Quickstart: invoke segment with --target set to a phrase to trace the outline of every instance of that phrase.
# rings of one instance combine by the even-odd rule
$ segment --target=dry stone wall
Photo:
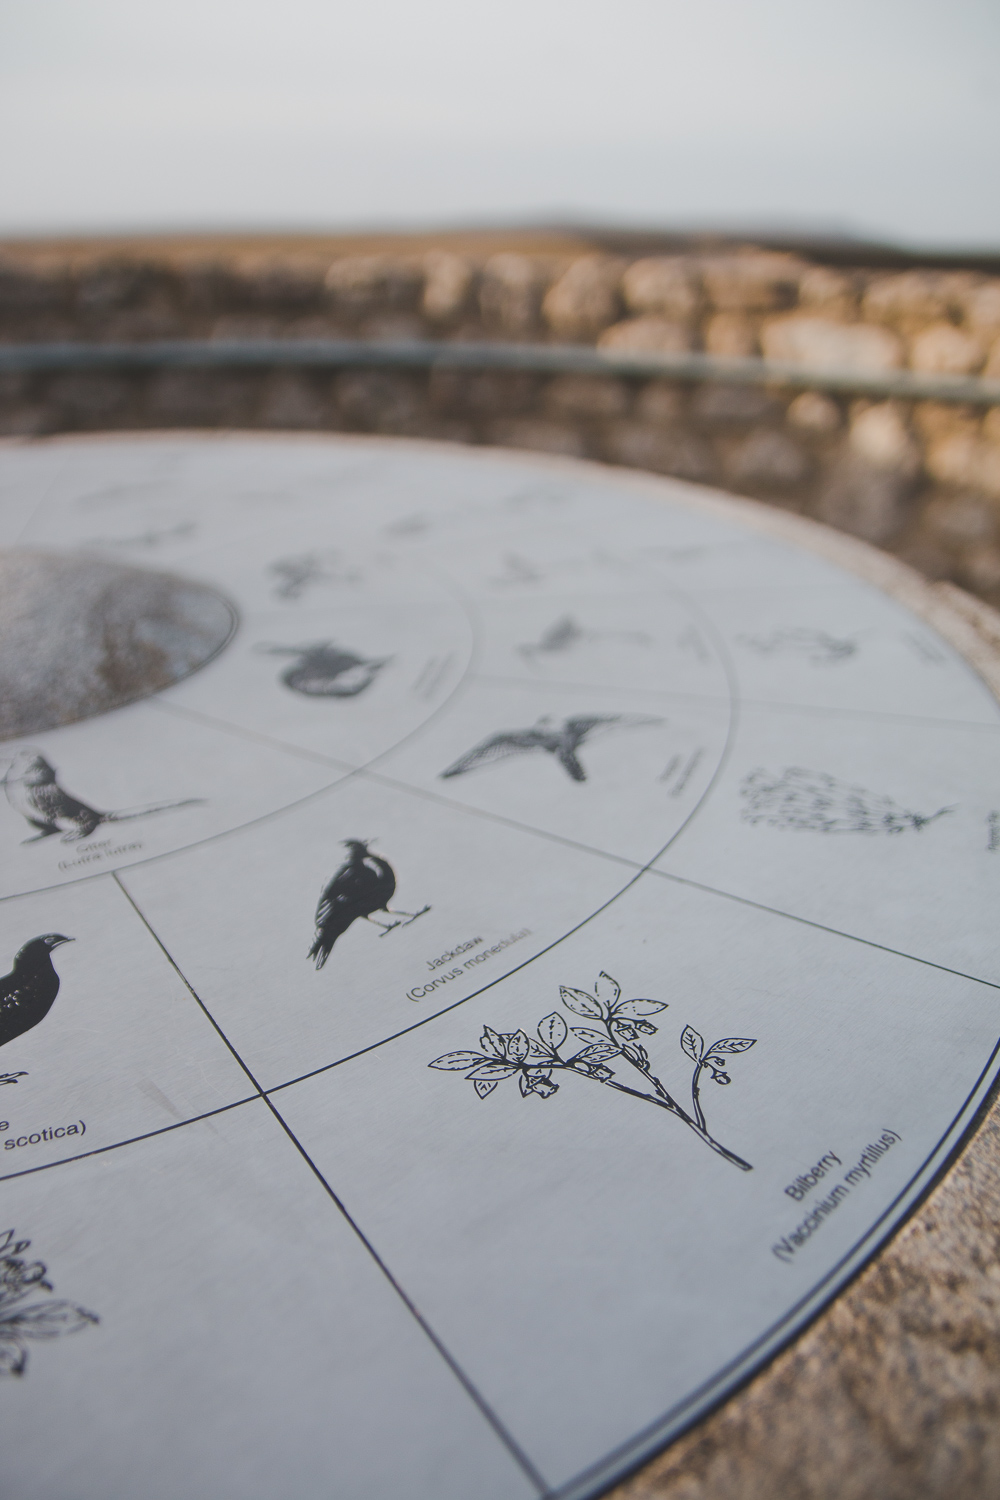
[[[1000,378],[1000,278],[965,270],[881,270],[820,264],[792,254],[736,246],[707,253],[636,257],[596,251],[461,253],[450,247],[364,254],[300,252],[208,254],[195,246],[182,253],[71,252],[56,245],[0,253],[0,341],[283,337],[418,338],[595,344],[608,349],[753,356],[869,372],[899,369]],[[68,430],[220,426],[376,432],[495,444],[598,459],[717,485],[813,516],[898,553],[933,578],[949,578],[1000,604],[1000,411],[923,402],[881,401],[826,393],[603,377],[371,370],[335,373],[285,370],[0,376],[0,432],[26,436]]]

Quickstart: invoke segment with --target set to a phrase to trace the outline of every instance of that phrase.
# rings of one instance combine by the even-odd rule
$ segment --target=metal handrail
[[[494,370],[554,374],[613,375],[639,379],[662,378],[685,382],[825,390],[907,400],[920,400],[980,406],[1000,406],[1000,380],[895,370],[881,371],[823,367],[754,358],[726,358],[700,353],[639,353],[574,345],[443,341],[376,341],[278,338],[256,339],[167,340],[136,343],[37,343],[0,345],[0,373],[52,373],[70,371],[292,367],[321,369],[392,368],[483,371]]]

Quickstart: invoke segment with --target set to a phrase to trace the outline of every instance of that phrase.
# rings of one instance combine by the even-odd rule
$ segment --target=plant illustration
[[[780,829],[805,829],[826,833],[898,834],[908,830],[919,830],[954,809],[944,807],[929,816],[906,810],[887,795],[874,793],[861,786],[846,783],[828,774],[792,766],[778,774],[759,768],[745,778],[740,791],[745,801],[742,818],[751,824],[762,823]]]
[[[63,1299],[25,1302],[37,1292],[52,1293],[53,1287],[46,1277],[46,1266],[40,1261],[26,1262],[20,1257],[30,1244],[29,1239],[17,1240],[12,1228],[0,1236],[0,1376],[23,1376],[28,1364],[28,1341],[33,1340],[49,1340],[78,1331],[99,1321],[96,1315]]]
[[[757,1040],[743,1037],[724,1038],[706,1047],[703,1037],[688,1024],[681,1030],[680,1047],[694,1065],[690,1111],[681,1105],[651,1071],[649,1056],[639,1037],[655,1035],[657,1028],[646,1018],[667,1009],[667,1002],[645,999],[622,999],[619,983],[602,971],[593,995],[578,989],[559,987],[563,1006],[592,1025],[570,1027],[558,1011],[547,1015],[537,1026],[537,1040],[522,1030],[505,1034],[485,1028],[480,1041],[481,1051],[454,1051],[431,1061],[431,1068],[465,1073],[480,1099],[487,1097],[504,1079],[517,1077],[521,1095],[549,1099],[560,1089],[553,1074],[570,1073],[655,1106],[675,1116],[714,1151],[745,1172],[751,1165],[717,1141],[708,1130],[700,1090],[706,1073],[714,1083],[728,1086],[727,1057],[747,1051]],[[647,1084],[646,1089],[627,1085],[609,1064],[617,1058]],[[572,1056],[560,1051],[567,1044]]]

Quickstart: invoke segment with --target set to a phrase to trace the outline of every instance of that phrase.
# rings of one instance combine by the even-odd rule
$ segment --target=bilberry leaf
[[[715,1043],[709,1051],[727,1053],[738,1053],[746,1051],[755,1044],[756,1039],[742,1038],[726,1038]]]
[[[582,1041],[587,1044],[606,1043],[609,1039],[605,1033],[590,1028],[576,1027],[571,1028],[573,1035]]]
[[[560,996],[563,1003],[572,1011],[581,1016],[592,1018],[600,1018],[603,1014],[603,1010],[600,1004],[595,998],[580,990],[560,986]]]
[[[498,1057],[504,1057],[504,1050],[502,1041],[498,1034],[486,1025],[481,1037],[481,1045],[485,1053]]]
[[[616,1014],[621,1016],[640,1017],[654,1014],[668,1008],[668,1003],[647,999],[630,999],[618,1003],[615,1008]]]
[[[544,1018],[538,1025],[538,1035],[542,1041],[553,1049],[557,1049],[567,1037],[567,1026],[564,1019],[558,1013],[554,1012]]]
[[[518,1071],[516,1064],[502,1062],[498,1060],[486,1060],[467,1074],[470,1079],[494,1079],[498,1081],[511,1076]]]
[[[475,1079],[474,1082],[474,1087],[477,1094],[481,1099],[487,1097],[497,1086],[499,1080],[495,1080]]]
[[[685,1026],[681,1036],[681,1045],[686,1054],[696,1063],[701,1062],[704,1052],[704,1041],[701,1035],[690,1026]]]
[[[529,1039],[526,1033],[520,1029],[509,1036],[507,1044],[507,1055],[512,1061],[521,1062],[527,1057],[529,1049]]]
[[[428,1064],[429,1067],[442,1070],[462,1071],[486,1060],[481,1054],[469,1051],[457,1051],[445,1054]]]
[[[591,1062],[604,1062],[619,1054],[620,1049],[612,1043],[606,1040],[588,1047],[578,1054],[576,1060]]]
[[[17,1336],[38,1339],[54,1338],[66,1333],[76,1331],[90,1323],[98,1323],[96,1315],[62,1299],[35,1304],[5,1319],[4,1326]]]
[[[612,998],[611,1002],[613,1006],[620,999],[621,993],[621,988],[617,981],[603,971],[601,971],[598,982],[595,986],[595,991],[598,996],[601,996],[601,988],[600,981],[604,979],[611,988],[612,992]]]

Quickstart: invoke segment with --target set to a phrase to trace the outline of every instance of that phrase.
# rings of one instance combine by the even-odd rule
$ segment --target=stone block
[[[542,300],[559,267],[550,260],[509,252],[505,252],[489,257],[483,268],[479,293],[480,313],[488,328],[511,337],[522,338],[539,331]]]
[[[702,258],[698,265],[709,300],[717,310],[733,312],[764,311],[793,306],[797,299],[800,279],[808,268],[806,263],[794,256],[775,252],[750,252]]]
[[[134,384],[126,375],[107,372],[82,372],[69,372],[56,376],[49,381],[46,392],[47,404],[58,412],[62,421],[68,426],[92,428],[113,425],[127,412],[134,395]]]
[[[260,420],[264,426],[282,429],[313,429],[325,427],[329,423],[331,402],[318,379],[295,371],[277,371],[267,382],[261,399]]]
[[[948,322],[936,322],[916,335],[911,344],[910,367],[920,372],[963,375],[975,372],[983,363],[984,347],[978,338]]]
[[[622,286],[625,303],[631,312],[641,314],[655,314],[674,321],[687,322],[693,318],[698,308],[700,297],[699,285],[690,260],[680,256],[648,258],[636,261],[626,270],[622,279]]]
[[[985,378],[994,379],[1000,379],[1000,337],[992,345],[982,374]]]
[[[964,314],[966,301],[980,280],[978,276],[965,272],[946,272],[930,270],[914,270],[877,276],[869,283],[862,302],[863,316],[876,322],[892,324],[904,332],[914,332],[932,322],[945,320]]]
[[[700,423],[719,427],[757,423],[773,420],[780,411],[780,403],[759,387],[734,385],[706,384],[696,389],[691,400],[691,413]]]
[[[387,311],[416,311],[419,307],[424,281],[423,267],[417,262],[398,257],[379,255],[345,256],[333,261],[326,270],[324,282],[328,297],[337,312],[348,318],[358,318]]]
[[[784,432],[764,429],[753,433],[728,450],[725,467],[727,479],[737,486],[770,487],[781,489],[792,488],[806,479],[812,468],[810,457],[803,448]]]
[[[628,410],[629,392],[625,382],[616,379],[586,376],[566,375],[553,378],[544,390],[544,403],[555,415],[598,419],[621,416]]]
[[[664,381],[654,380],[644,385],[637,395],[635,403],[635,414],[641,421],[666,425],[675,424],[684,418],[685,410],[685,395],[683,390],[675,384]]]
[[[546,322],[558,337],[570,339],[591,339],[617,320],[622,309],[620,286],[623,264],[619,259],[595,254],[584,256],[572,262],[544,296],[542,312]]]
[[[421,307],[424,316],[436,323],[452,322],[464,312],[469,302],[475,271],[471,262],[464,257],[447,251],[431,251],[424,259],[424,287]]]
[[[903,410],[898,403],[889,401],[872,405],[862,402],[856,403],[852,410],[849,435],[849,444],[852,452],[874,467],[891,471],[895,470],[908,475],[915,473],[919,466],[919,450],[907,427]]]
[[[347,425],[363,431],[417,435],[422,429],[421,422],[424,407],[416,377],[401,372],[378,370],[347,371],[337,376],[333,385],[337,411]]]
[[[943,483],[980,492],[990,497],[1000,499],[1000,446],[968,432],[960,432],[937,440],[928,447],[924,465],[932,477]]]
[[[985,500],[967,496],[951,496],[937,495],[923,507],[921,522],[933,533],[953,545],[979,545],[991,540],[997,533],[998,518],[995,508]]]
[[[166,370],[153,374],[146,389],[145,413],[152,425],[231,426],[253,426],[255,398],[260,386],[260,377],[255,374],[240,374],[230,371]]]
[[[897,535],[907,520],[908,503],[915,487],[911,478],[872,464],[859,454],[847,449],[827,473],[821,487],[816,509],[819,520],[877,545],[884,545]]]
[[[599,348],[623,352],[646,353],[681,353],[689,351],[692,346],[691,332],[688,326],[656,315],[646,315],[627,319],[617,323],[603,332],[597,342]]]
[[[811,266],[802,273],[799,283],[799,306],[841,321],[852,321],[856,313],[858,298],[854,277],[825,266]]]
[[[575,427],[532,417],[524,417],[505,420],[492,424],[489,435],[490,441],[500,446],[574,457],[584,456],[586,446],[582,435]]]
[[[963,310],[966,323],[976,334],[997,336],[1000,332],[1000,279],[993,278],[970,289],[963,301]]]
[[[725,358],[737,358],[756,357],[760,352],[756,330],[748,318],[737,313],[719,313],[708,320],[704,333],[705,348],[708,353]]]
[[[709,480],[716,476],[717,466],[711,446],[696,434],[682,429],[665,428],[634,421],[619,421],[608,430],[605,445],[606,454],[612,461],[632,467],[692,480]]]
[[[835,432],[841,425],[841,410],[833,399],[817,391],[805,391],[793,399],[787,409],[786,418],[791,425],[805,431],[817,434],[825,434]]]
[[[844,324],[827,319],[796,314],[767,322],[760,333],[765,358],[823,369],[857,371],[877,371],[898,368],[902,361],[902,346],[899,339],[887,329],[862,323]]]

